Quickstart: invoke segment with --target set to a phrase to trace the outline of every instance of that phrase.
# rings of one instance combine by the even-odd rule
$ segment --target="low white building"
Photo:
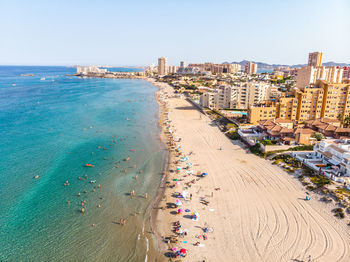
[[[346,140],[335,140],[332,139],[328,140],[324,140],[315,145],[314,149],[314,153],[315,157],[323,160],[323,162],[331,168],[335,170],[337,175],[342,176],[350,176],[350,141]]]

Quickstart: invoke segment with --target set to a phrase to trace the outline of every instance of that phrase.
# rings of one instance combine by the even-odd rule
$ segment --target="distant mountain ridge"
[[[280,64],[269,64],[261,62],[257,62],[251,61],[258,64],[258,69],[272,70],[279,67],[295,67],[299,68],[303,66],[306,66],[307,64],[286,65]],[[331,62],[327,62],[322,64],[325,66],[338,66],[342,67],[346,66],[350,66],[350,64],[342,63]],[[246,66],[244,65],[250,61],[246,60],[243,60],[240,62],[231,62],[231,64],[239,64],[243,67]],[[224,62],[224,64],[229,64],[229,62]]]

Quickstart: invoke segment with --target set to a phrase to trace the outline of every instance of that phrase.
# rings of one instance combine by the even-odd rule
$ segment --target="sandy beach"
[[[201,113],[186,100],[173,97],[173,89],[164,83],[155,83],[160,89],[158,97],[166,106],[167,110],[163,109],[161,123],[169,141],[170,155],[165,194],[159,202],[157,212],[154,218],[160,247],[162,254],[170,254],[185,248],[188,256],[179,259],[183,261],[310,261],[345,261],[349,261],[350,253],[350,231],[345,223],[341,223],[329,212],[325,212],[323,204],[313,198],[309,201],[305,201],[305,191],[299,181],[269,162],[248,152],[240,142],[232,142],[214,125],[208,117]],[[197,212],[199,216],[195,222],[192,218],[193,212]],[[204,172],[209,173],[204,178],[196,175]],[[172,224],[178,220],[181,227]],[[177,199],[183,204],[175,206]],[[175,236],[171,239],[164,240],[168,236]],[[182,194],[186,198],[176,198]],[[176,214],[180,208],[181,214]],[[170,260],[164,256],[165,261]]]

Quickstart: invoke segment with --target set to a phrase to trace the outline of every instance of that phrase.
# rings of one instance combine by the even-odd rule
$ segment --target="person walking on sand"
[[[311,255],[309,255],[308,260],[308,262],[311,262]]]
[[[190,193],[190,199],[192,202],[192,193]]]

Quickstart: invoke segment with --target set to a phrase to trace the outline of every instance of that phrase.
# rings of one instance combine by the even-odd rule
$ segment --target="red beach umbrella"
[[[181,250],[180,248],[180,253],[185,254],[187,253],[187,250],[183,248]]]

